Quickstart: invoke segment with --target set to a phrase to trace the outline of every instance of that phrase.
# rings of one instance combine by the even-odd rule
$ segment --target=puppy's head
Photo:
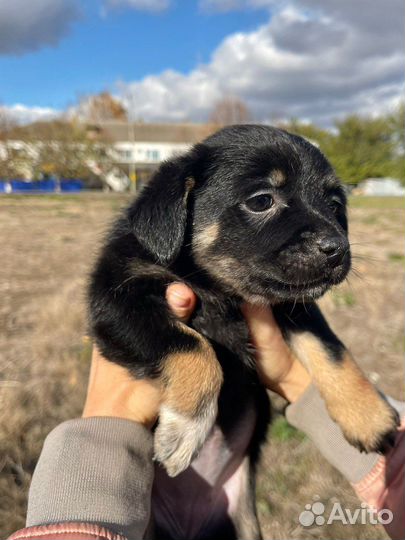
[[[330,286],[343,281],[350,268],[350,250],[347,236],[346,199],[341,185],[329,163],[318,149],[302,138],[268,126],[247,125],[225,128],[195,147],[188,155],[163,165],[149,186],[140,196],[132,214],[136,233],[141,242],[161,263],[169,265],[180,253],[188,223],[190,231],[191,254],[197,264],[226,289],[249,301],[270,302],[320,297]]]

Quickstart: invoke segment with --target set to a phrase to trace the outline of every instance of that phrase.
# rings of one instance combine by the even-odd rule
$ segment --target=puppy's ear
[[[129,216],[135,235],[144,248],[155,258],[156,262],[166,265],[170,264],[177,256],[183,243],[186,228],[188,210],[187,205],[190,193],[194,186],[195,181],[191,175],[190,160],[185,156],[162,164],[149,183],[143,190],[129,211]]]

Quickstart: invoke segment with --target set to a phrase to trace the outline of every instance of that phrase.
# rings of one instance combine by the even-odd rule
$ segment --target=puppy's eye
[[[250,211],[260,213],[268,210],[272,207],[273,203],[273,199],[271,195],[267,194],[259,194],[248,199],[245,203],[245,205]]]

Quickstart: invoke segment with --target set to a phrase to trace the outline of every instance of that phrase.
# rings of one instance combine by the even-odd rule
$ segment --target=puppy
[[[157,467],[153,499],[156,538],[257,539],[261,537],[255,509],[255,468],[269,420],[269,400],[257,377],[248,331],[239,307],[243,301],[271,305],[286,340],[313,377],[331,415],[350,442],[365,451],[382,451],[390,442],[398,422],[397,415],[356,366],[347,350],[328,326],[315,302],[328,288],[341,282],[350,270],[350,250],[347,233],[345,192],[327,160],[318,149],[302,138],[268,126],[245,125],[225,128],[196,146],[185,155],[163,164],[143,191],[113,226],[93,273],[90,288],[90,320],[95,341],[106,358],[128,368],[135,377],[152,377],[160,380],[165,395],[154,437],[155,458],[165,468]],[[194,290],[200,301],[188,326],[174,318],[165,300],[166,286],[174,281],[183,281]]]

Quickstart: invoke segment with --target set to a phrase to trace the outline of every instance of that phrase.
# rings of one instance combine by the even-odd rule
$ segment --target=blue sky
[[[239,31],[252,30],[267,21],[268,15],[265,10],[240,10],[223,13],[213,13],[199,8],[198,3],[192,0],[179,0],[166,11],[156,13],[136,10],[124,7],[110,11],[103,9],[98,1],[82,2],[80,19],[73,24],[71,33],[60,41],[56,47],[49,47],[23,55],[0,56],[0,101],[5,104],[23,103],[28,106],[63,108],[72,103],[78,94],[96,93],[105,88],[113,90],[117,80],[128,81],[141,78],[150,73],[158,73],[168,68],[187,73],[197,64],[209,61],[212,52],[227,35]]]
[[[393,109],[402,97],[404,88],[403,16],[402,0],[355,0],[172,0],[0,0],[0,101],[17,119],[24,121],[48,117],[74,105],[78,96],[109,90],[129,108],[132,117],[150,121],[206,121],[216,102],[226,96],[237,97],[245,102],[256,120],[268,122],[293,117],[327,126],[347,114],[355,113],[375,115]]]

